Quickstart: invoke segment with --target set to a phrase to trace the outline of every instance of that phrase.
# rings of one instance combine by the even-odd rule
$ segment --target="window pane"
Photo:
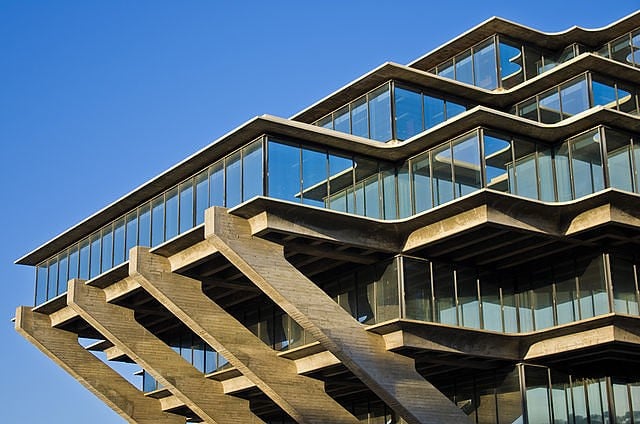
[[[114,252],[114,265],[117,265],[123,263],[125,259],[125,219],[120,217],[114,224],[114,238],[113,242]]]
[[[497,75],[496,54],[493,36],[491,39],[475,47],[474,48],[474,58],[473,56],[474,69],[475,85],[479,87],[491,90],[497,88]]]
[[[547,123],[554,123],[559,122],[562,118],[560,104],[560,97],[557,89],[554,88],[540,95],[539,104],[539,108],[540,122]]]
[[[263,195],[263,173],[262,144],[262,140],[258,140],[245,147],[242,152],[243,157],[242,162],[243,168],[242,173],[243,171],[243,201],[246,201],[254,197]]]
[[[151,204],[152,208],[152,238],[151,242],[154,247],[160,244],[164,241],[164,199],[162,195],[152,200]]]
[[[456,70],[455,79],[461,82],[473,85],[473,76],[472,61],[470,51],[467,51],[455,57],[455,68]]]
[[[607,153],[607,161],[609,176],[609,185],[613,187],[628,191],[633,191],[633,176],[631,157],[631,146],[630,137],[607,128],[605,130]]]
[[[596,77],[593,77],[592,85],[593,101],[594,106],[603,106],[611,108],[616,108],[616,91],[612,84],[607,83],[596,80]]]
[[[67,291],[68,273],[68,257],[66,252],[58,257],[58,282],[57,295],[58,295]]]
[[[54,298],[57,294],[58,270],[58,266],[57,259],[49,260],[48,271],[48,277],[47,296],[47,300]]]
[[[102,253],[101,268],[101,272],[104,272],[110,269],[113,265],[113,258],[112,254],[113,250],[113,237],[112,228],[110,224],[107,228],[102,229],[101,255]]]
[[[292,201],[300,201],[300,147],[280,143],[269,139],[268,146],[268,196],[275,198]]]
[[[565,201],[573,199],[573,194],[571,180],[571,175],[569,167],[568,146],[568,142],[564,142],[555,153],[554,159],[556,170],[556,177],[558,201]]]
[[[563,118],[567,118],[590,108],[589,99],[586,77],[580,77],[580,79],[564,84],[560,87],[560,93],[561,97]]]
[[[380,264],[376,266],[376,318],[377,322],[400,318],[399,311],[398,276],[398,257],[390,262]]]
[[[355,158],[355,172],[356,186],[358,191],[362,190],[362,196],[356,196],[356,208],[355,213],[375,218],[380,218],[380,200],[378,178],[378,163],[364,158]]]
[[[69,258],[69,271],[68,280],[78,278],[78,262],[79,258],[78,247],[79,246],[75,245],[70,249]]]
[[[90,254],[89,239],[87,238],[80,242],[79,274],[79,278],[85,280],[89,279],[89,264]]]
[[[434,204],[436,206],[454,199],[454,192],[452,172],[452,157],[450,144],[448,143],[444,145],[434,149],[431,154],[432,185]]]
[[[303,203],[321,207],[325,206],[327,201],[328,189],[327,168],[328,164],[327,154],[325,151],[321,151],[304,148],[302,151],[302,175],[303,197]]]
[[[611,42],[611,59],[622,62],[628,64],[633,64],[633,60],[630,39],[629,34],[626,35],[618,39]]]
[[[502,82],[502,87],[508,89],[524,81],[524,74],[521,48],[514,43],[504,40],[501,36],[499,45],[500,61],[500,75]]]
[[[224,171],[223,160],[220,160],[212,165],[209,169],[210,176],[209,177],[209,206],[224,206],[224,197],[225,193],[224,186]]]
[[[455,296],[454,276],[453,271],[449,265],[441,264],[432,264],[433,272],[433,280],[435,303],[435,312],[436,322],[453,325],[458,325]]]
[[[540,189],[539,198],[541,200],[550,202],[555,200],[554,177],[553,165],[551,149],[546,149],[542,150],[538,150],[538,155],[537,159],[538,167],[539,191]],[[540,149],[542,145],[537,145],[538,149]]]
[[[482,306],[483,328],[487,330],[503,332],[502,317],[502,312],[500,296],[500,290],[498,277],[492,273],[485,273],[480,276],[480,293],[482,301]]]
[[[431,180],[430,173],[430,167],[429,154],[428,152],[411,160],[412,168],[412,178],[413,196],[415,204],[415,214],[432,208]]]
[[[334,130],[349,134],[351,131],[350,121],[349,106],[347,105],[335,112],[334,113]]]
[[[432,302],[430,271],[428,262],[410,258],[403,257],[403,277],[405,310],[405,318],[426,321],[432,321],[432,315],[431,300]]]
[[[481,188],[480,152],[479,147],[478,133],[475,130],[472,134],[452,141],[453,159],[453,171],[455,178],[455,195],[456,197],[471,193]]]
[[[575,190],[575,197],[578,198],[595,192],[603,189],[604,185],[602,163],[600,145],[600,138],[599,131],[595,130],[570,141],[572,159],[571,163]]]
[[[630,408],[629,401],[629,396],[627,386],[624,382],[619,382],[614,380],[612,384],[614,405],[615,407],[616,423],[628,423],[630,422],[629,418],[632,416],[632,412]]]
[[[96,233],[91,236],[91,246],[90,251],[91,249],[90,270],[90,279],[100,274],[100,233]]]
[[[418,92],[409,90],[399,87],[395,87],[394,93],[395,101],[396,138],[399,140],[405,140],[419,133],[423,130],[422,111],[422,95]]]
[[[439,66],[438,67],[438,74],[439,76],[447,78],[454,79],[454,71],[453,62],[454,61],[450,60]]]
[[[208,198],[209,192],[207,170],[201,172],[195,176],[195,192],[196,196],[195,217],[195,224],[198,225],[204,223],[204,212],[207,208],[209,204],[209,200]]]
[[[531,292],[534,311],[535,329],[538,330],[548,328],[554,326],[553,288],[550,270],[536,270],[535,274],[532,277],[532,290]]]
[[[170,239],[174,237],[178,234],[178,188],[174,187],[168,191],[165,195],[165,241]]]
[[[351,133],[354,135],[362,137],[369,138],[368,123],[368,115],[366,98],[364,97],[354,101],[351,105],[351,124],[352,122]]]
[[[430,128],[437,125],[441,123],[445,120],[445,101],[439,98],[426,95],[423,96],[424,102],[424,125],[426,129]]]
[[[606,290],[603,266],[602,256],[599,255],[593,258],[580,258],[577,263],[577,268],[579,284],[581,319],[585,319],[610,312],[609,311],[608,296]]]
[[[351,159],[346,157],[329,154],[329,166],[330,180],[329,184],[330,192],[330,203],[329,207],[334,210],[347,211],[347,197],[353,197],[353,163]],[[352,204],[353,199],[349,200]]]
[[[633,89],[628,87],[624,87],[618,84],[617,89],[617,93],[618,107],[620,111],[631,114],[637,114],[638,112],[636,101],[637,100],[636,91]]]
[[[515,168],[515,186],[517,195],[534,199],[538,199],[538,179],[536,165],[536,153],[534,144],[521,140],[514,140]]]
[[[512,161],[511,143],[509,139],[489,132],[485,132],[483,137],[484,143],[485,165],[487,187],[498,191],[507,192],[511,191],[507,170],[513,168]]]
[[[402,167],[398,168],[397,185],[398,183],[398,218],[404,218],[409,216],[412,214],[411,183],[410,181],[408,164],[406,162]]]
[[[578,295],[575,269],[573,261],[566,261],[558,264],[554,269],[554,278],[556,282],[555,286],[556,294],[556,309],[558,325],[569,323],[579,319]]]
[[[193,228],[194,218],[194,211],[193,180],[189,179],[188,181],[180,184],[179,189],[179,232],[181,233]]]
[[[393,168],[391,169],[382,171],[382,185],[383,207],[384,219],[397,219],[396,204],[396,185],[395,174]]]
[[[226,202],[225,206],[229,208],[236,206],[241,202],[242,189],[241,185],[242,181],[241,168],[241,154],[239,150],[225,158],[225,174],[226,196]]]
[[[541,423],[547,423],[551,422],[551,416],[549,406],[548,372],[546,368],[529,366],[525,366],[526,395],[528,423],[534,424]]]
[[[327,129],[333,129],[333,120],[331,114],[330,114],[322,118],[316,122],[316,125]]]
[[[371,131],[370,138],[379,141],[387,141],[392,138],[391,131],[391,110],[389,85],[387,84],[369,94],[369,107],[370,129]]]
[[[450,119],[457,115],[462,113],[466,111],[466,107],[463,105],[455,103],[451,101],[446,101],[446,119]]]
[[[638,315],[639,311],[635,275],[635,269],[633,264],[629,261],[619,257],[611,255],[610,260],[612,282],[613,288],[615,312],[629,314]]]
[[[458,294],[458,302],[460,307],[461,323],[462,326],[473,328],[480,328],[480,317],[479,300],[476,273],[474,269],[468,268],[461,268],[456,271],[456,283]]]
[[[47,288],[48,270],[47,263],[42,264],[37,266],[36,271],[36,285],[35,306],[39,305],[43,303],[47,300]]]
[[[533,98],[522,102],[518,105],[518,115],[524,118],[533,120],[538,122],[538,105],[536,100],[537,99]]]
[[[136,210],[126,215],[126,236],[125,259],[129,259],[129,250],[137,245],[137,229],[138,225],[137,219],[137,215]]]
[[[138,230],[139,231],[138,238],[138,245],[147,247],[151,246],[150,236],[151,237],[150,231],[151,229],[151,214],[150,203],[148,202],[138,208],[138,215],[139,213],[138,222],[139,227]]]

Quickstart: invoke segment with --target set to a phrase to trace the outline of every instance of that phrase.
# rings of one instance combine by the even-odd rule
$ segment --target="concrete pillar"
[[[145,397],[143,393],[135,387],[113,369],[82,347],[78,342],[78,336],[73,333],[51,327],[51,322],[47,315],[34,312],[28,307],[21,306],[17,308],[15,326],[17,332],[39,349],[128,422],[142,424],[185,424],[185,418],[162,411],[158,400]]]
[[[219,251],[258,287],[313,336],[400,416],[410,423],[468,423],[468,419],[463,412],[417,372],[413,360],[386,350],[385,343],[381,336],[369,332],[319,288],[285,259],[282,245],[252,236],[250,225],[247,220],[227,214],[227,209],[217,207],[206,210],[205,235]]]
[[[129,259],[130,275],[148,292],[200,337],[222,355],[271,399],[300,424],[307,423],[323,424],[328,422],[336,424],[345,423],[356,424],[358,420],[327,394],[321,381],[298,374],[296,366],[291,360],[279,357],[275,351],[265,344],[242,324],[203,293],[200,281],[172,273],[169,260],[161,256],[149,253],[149,248],[138,247],[131,250]]]
[[[144,369],[202,419],[209,423],[235,423],[242,424],[263,422],[249,410],[249,401],[224,394],[221,383],[207,378],[166,344],[137,322],[134,317],[134,310],[107,303],[102,289],[88,286],[79,280],[70,280],[66,303],[86,321],[118,348]]]

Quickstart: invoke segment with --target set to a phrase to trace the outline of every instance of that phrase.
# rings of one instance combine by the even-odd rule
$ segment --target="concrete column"
[[[16,331],[33,344],[45,354],[128,422],[142,424],[185,424],[185,418],[161,411],[160,401],[147,397],[118,373],[80,345],[76,334],[51,327],[51,322],[47,315],[34,312],[28,307],[21,306],[17,308],[15,325]]]
[[[217,207],[206,210],[205,235],[221,253],[267,295],[332,353],[365,384],[399,415],[409,423],[468,423],[468,419],[463,412],[417,372],[413,360],[386,350],[383,338],[369,332],[319,288],[285,259],[282,245],[252,236],[250,225],[247,220],[227,214],[227,209]]]
[[[327,394],[321,381],[298,374],[295,364],[290,360],[279,357],[275,351],[265,344],[242,324],[203,293],[200,281],[172,273],[169,260],[161,256],[149,253],[149,248],[138,247],[131,250],[129,259],[130,275],[148,292],[225,358],[295,420],[299,423],[347,423],[356,424],[358,420]]]
[[[68,285],[67,304],[119,349],[137,363],[202,419],[209,423],[235,423],[242,424],[263,422],[249,410],[249,401],[224,394],[221,383],[208,379],[166,344],[137,322],[134,317],[134,310],[107,303],[102,289],[88,286],[79,280],[71,280]]]

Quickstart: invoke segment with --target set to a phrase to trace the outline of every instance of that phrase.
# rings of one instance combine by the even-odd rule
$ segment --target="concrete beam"
[[[137,322],[134,317],[134,311],[127,308],[107,303],[104,290],[88,286],[78,280],[70,280],[69,285],[67,302],[80,316],[150,374],[203,420],[210,423],[235,423],[242,424],[263,422],[250,411],[248,401],[225,395],[222,386],[219,382],[208,379],[166,344]]]
[[[170,261],[164,257],[150,253],[148,248],[138,247],[130,251],[130,275],[150,294],[200,337],[224,357],[264,393],[299,423],[358,423],[357,419],[327,394],[321,381],[299,375],[294,362],[278,356],[276,352],[263,342],[241,323],[203,293],[201,282],[172,272]]]
[[[387,350],[382,336],[370,333],[324,292],[285,259],[283,246],[254,236],[247,220],[228,214],[226,209],[217,207],[207,210],[205,216],[205,237],[211,240],[221,253],[317,340],[399,415],[409,423],[465,423],[469,420],[463,412],[417,372],[413,360]]]
[[[33,312],[31,308],[22,306],[17,308],[15,325],[16,331],[33,344],[129,423],[148,424],[160,423],[167,424],[184,424],[186,418],[162,412],[159,401],[147,397],[118,373],[80,345],[76,334],[51,327],[51,319],[45,314]]]

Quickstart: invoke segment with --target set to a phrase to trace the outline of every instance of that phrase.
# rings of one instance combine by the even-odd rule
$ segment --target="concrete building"
[[[35,307],[18,307],[15,329],[131,423],[401,423],[640,423],[640,328],[638,281],[640,234],[640,127],[638,90],[640,86],[640,11],[598,31],[575,28],[551,35],[494,17],[406,66],[387,62],[287,120],[266,115],[253,119],[16,261],[36,269]],[[104,351],[109,360],[138,363],[144,383],[138,389],[89,351]]]

